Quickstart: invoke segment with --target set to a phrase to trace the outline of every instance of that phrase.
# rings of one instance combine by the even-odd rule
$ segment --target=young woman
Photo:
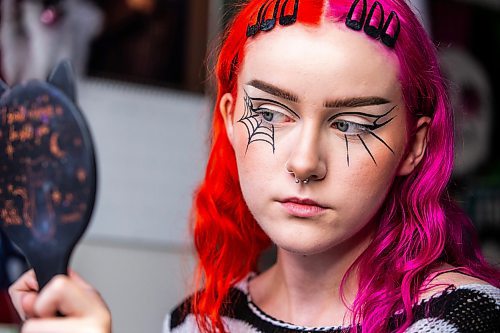
[[[217,97],[213,123],[212,146],[205,178],[197,193],[194,205],[194,243],[199,257],[196,279],[199,290],[167,316],[164,332],[350,332],[498,332],[500,328],[500,273],[485,262],[477,245],[472,225],[445,193],[452,165],[452,118],[433,45],[405,0],[283,0],[252,0],[242,6],[225,33],[216,67]],[[94,332],[109,332],[109,314],[96,293],[76,276],[55,278],[37,297],[33,274],[29,273],[10,289],[19,312],[28,318],[22,332],[76,332],[83,327]],[[277,247],[277,260],[271,268],[259,274],[255,272],[258,257],[271,243]],[[48,318],[58,310],[68,317],[56,319]]]

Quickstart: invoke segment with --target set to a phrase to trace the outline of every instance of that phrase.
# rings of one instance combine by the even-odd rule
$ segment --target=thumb
[[[98,299],[97,293],[89,293],[87,289],[82,288],[76,283],[66,276],[58,275],[51,280],[41,291],[34,305],[34,311],[36,315],[42,318],[51,317],[55,316],[58,311],[64,315],[75,317],[82,317],[92,313]]]

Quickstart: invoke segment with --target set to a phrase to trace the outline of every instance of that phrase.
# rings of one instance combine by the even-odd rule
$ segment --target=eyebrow
[[[327,101],[324,103],[324,107],[329,108],[349,108],[369,106],[376,105],[382,105],[391,103],[392,102],[382,97],[372,96],[366,97],[357,97],[343,98],[332,100]],[[260,80],[254,79],[247,83],[247,84],[265,92],[280,98],[293,102],[298,103],[299,99],[297,95],[293,93]]]
[[[279,97],[289,101],[297,103],[299,100],[297,95],[295,94],[285,90],[277,87],[273,85],[260,80],[256,80],[254,79],[247,83],[247,84],[277,97]]]
[[[375,105],[382,105],[391,103],[390,101],[384,98],[380,97],[371,96],[369,97],[363,97],[343,98],[335,100],[327,101],[325,102],[324,107],[329,108],[348,108],[361,107]]]

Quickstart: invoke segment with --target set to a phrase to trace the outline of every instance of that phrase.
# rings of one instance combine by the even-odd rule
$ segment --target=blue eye
[[[258,109],[254,111],[261,117],[263,121],[273,125],[278,125],[284,123],[291,122],[292,118],[281,112],[273,110],[262,108],[263,109]]]
[[[349,123],[345,121],[341,120],[335,123],[336,128],[342,132],[347,132],[349,128]]]
[[[368,130],[368,126],[344,120],[337,120],[333,122],[332,126],[339,131],[348,135],[356,135],[364,132]]]
[[[269,122],[271,122],[274,118],[274,113],[273,113],[269,111],[264,111],[266,112],[262,112],[261,114],[264,119],[265,120]]]

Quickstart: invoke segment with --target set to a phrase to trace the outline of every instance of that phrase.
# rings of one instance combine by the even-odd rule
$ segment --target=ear
[[[229,140],[233,145],[233,133],[234,125],[233,121],[234,115],[234,99],[231,93],[225,93],[222,97],[219,104],[219,110],[221,114],[224,121],[227,134]]]
[[[47,82],[53,85],[58,88],[66,94],[72,101],[76,103],[76,92],[73,71],[70,62],[67,60],[63,60],[65,61],[60,62],[48,77]]]
[[[403,176],[409,175],[413,171],[423,158],[426,149],[427,141],[427,136],[429,125],[431,121],[431,117],[420,117],[417,122],[416,127],[416,131],[412,138],[412,142],[409,142],[410,146],[399,168],[398,175]]]
[[[10,88],[8,86],[4,81],[3,82],[0,78],[0,96],[6,91]]]

